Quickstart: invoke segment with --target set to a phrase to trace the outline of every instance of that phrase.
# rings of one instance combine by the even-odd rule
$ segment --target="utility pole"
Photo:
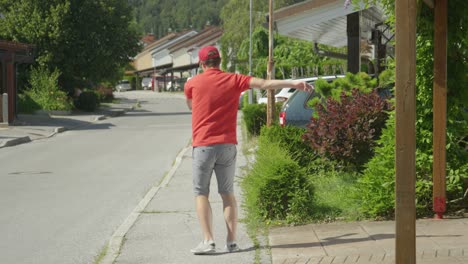
[[[249,42],[249,76],[252,76],[252,8],[253,6],[252,1],[254,0],[250,0],[250,10],[249,14],[250,20]],[[253,103],[253,91],[254,90],[250,89],[249,90],[248,96],[249,95],[248,99],[248,103],[251,104]]]
[[[267,69],[267,80],[274,80],[274,74],[273,45],[273,41],[274,37],[273,32],[273,4],[274,0],[270,0],[269,3],[269,22],[268,20],[269,26],[269,53]],[[275,105],[274,90],[269,89],[267,92],[267,126],[271,126],[273,123],[274,114],[275,110]]]

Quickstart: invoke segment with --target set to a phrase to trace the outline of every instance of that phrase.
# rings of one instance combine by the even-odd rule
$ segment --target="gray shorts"
[[[210,191],[210,182],[213,171],[215,172],[218,185],[218,193],[225,194],[233,193],[234,189],[233,183],[234,181],[236,157],[237,153],[236,145],[232,144],[221,144],[217,145],[194,147],[192,154],[193,161],[192,165],[193,169],[193,188],[195,195],[208,195]]]

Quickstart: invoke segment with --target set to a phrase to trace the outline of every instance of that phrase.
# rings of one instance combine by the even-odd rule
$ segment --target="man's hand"
[[[315,89],[314,88],[311,84],[310,84],[306,82],[301,81],[297,81],[296,85],[294,86],[298,89],[302,90],[306,92],[310,92]]]

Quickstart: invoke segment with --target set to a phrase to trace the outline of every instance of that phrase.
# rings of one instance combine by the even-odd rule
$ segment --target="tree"
[[[144,1],[132,0],[132,4],[136,9],[136,19],[139,26],[143,32],[149,32],[154,33],[157,38],[162,37],[171,31],[180,31],[190,29],[194,29],[199,30],[204,28],[206,24],[215,25],[219,25],[220,21],[219,14],[222,7],[228,0],[150,0]]]
[[[4,16],[0,25],[0,36],[4,38],[34,44],[38,64],[47,66],[51,70],[58,68],[62,73],[60,82],[63,87],[70,90],[78,86],[89,85],[104,81],[115,81],[122,70],[129,62],[132,56],[136,55],[139,49],[137,29],[132,19],[132,10],[126,0],[95,1],[91,0],[26,0],[10,1],[2,0],[0,4],[0,8]]]
[[[275,34],[274,37],[274,56],[276,71],[276,78],[282,79],[303,77],[304,76],[311,76],[339,74],[343,74],[342,69],[344,68],[345,60],[332,59],[319,55],[313,52],[313,43],[301,40],[291,38]],[[257,27],[252,34],[252,61],[253,75],[258,76],[265,77],[268,57],[268,31],[262,27]],[[250,40],[247,38],[242,41],[237,54],[237,70],[243,73],[248,73],[249,45]]]
[[[243,41],[249,39],[250,15],[250,0],[229,0],[224,6],[221,11],[221,18],[224,31],[221,41],[222,45],[221,50],[224,59],[223,62],[223,68],[231,71],[236,70],[233,68],[231,69],[227,69],[228,61],[234,68],[238,61],[237,55],[241,46]],[[266,21],[266,16],[268,13],[269,5],[269,1],[253,1],[252,14],[252,20],[253,28],[261,27]],[[302,0],[277,0],[273,3],[275,4],[274,9],[276,9],[304,1]]]

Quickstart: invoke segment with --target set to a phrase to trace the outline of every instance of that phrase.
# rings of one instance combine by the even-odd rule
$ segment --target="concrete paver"
[[[395,221],[373,222],[359,222],[320,224],[312,224],[303,226],[274,228],[270,230],[270,246],[272,250],[272,264],[285,263],[304,262],[304,258],[308,258],[307,263],[395,263]],[[468,263],[468,218],[451,218],[453,219],[436,220],[428,219],[418,220],[416,224],[416,235],[417,263],[438,263],[455,264]]]

